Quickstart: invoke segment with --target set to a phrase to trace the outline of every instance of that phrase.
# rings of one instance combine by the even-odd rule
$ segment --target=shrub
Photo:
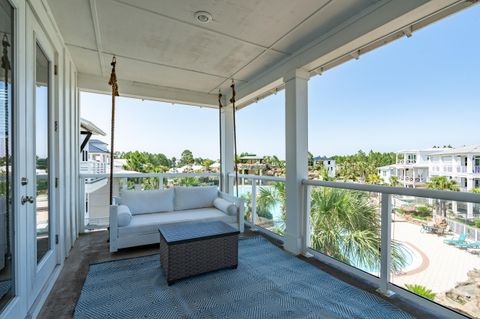
[[[421,285],[415,284],[406,284],[405,287],[410,291],[425,298],[430,300],[434,300],[436,296],[436,293],[435,293],[431,290]]]
[[[478,228],[480,228],[480,219],[476,219],[475,222],[475,226]]]

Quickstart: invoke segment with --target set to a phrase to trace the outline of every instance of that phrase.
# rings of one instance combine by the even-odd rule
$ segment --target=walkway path
[[[392,228],[393,239],[411,244],[423,252],[428,257],[429,263],[424,270],[418,272],[414,271],[410,272],[405,275],[392,275],[392,282],[402,287],[406,284],[418,284],[426,287],[437,293],[445,292],[453,288],[456,284],[468,280],[467,272],[475,268],[480,268],[480,257],[444,243],[443,240],[452,236],[439,236],[432,234],[420,233],[420,226],[406,222],[398,221],[393,223]]]

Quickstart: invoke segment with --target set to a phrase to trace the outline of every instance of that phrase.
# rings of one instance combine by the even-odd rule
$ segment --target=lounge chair
[[[475,241],[477,242],[467,243],[456,244],[456,247],[461,248],[480,248],[480,241]]]
[[[459,235],[458,239],[454,239],[444,240],[444,243],[451,245],[455,245],[462,244],[466,243],[466,235],[467,234],[463,233]]]

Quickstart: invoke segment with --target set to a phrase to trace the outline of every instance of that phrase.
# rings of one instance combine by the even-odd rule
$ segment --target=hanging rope
[[[219,91],[218,97],[219,119],[219,145],[220,153],[219,151],[220,156],[219,165],[220,163],[219,187],[220,191],[223,191],[223,185],[222,156],[222,118],[221,120],[222,102],[221,103],[222,95],[220,89]]]
[[[3,51],[1,61],[1,66],[4,70],[4,88],[5,112],[4,116],[5,120],[4,124],[5,144],[5,175],[6,217],[7,248],[7,254],[10,255],[10,196],[9,177],[10,171],[9,156],[9,76],[9,72],[11,69],[11,65],[8,56],[8,49],[10,46],[6,32],[2,39],[2,43]]]
[[[114,204],[113,203],[113,179],[114,157],[114,143],[115,121],[115,100],[117,96],[119,96],[117,79],[116,74],[116,57],[114,56],[111,63],[112,69],[110,79],[108,83],[112,88],[112,103],[111,126],[111,143],[110,166],[110,205]]]
[[[237,198],[238,196],[238,168],[237,149],[236,128],[236,105],[235,107],[236,97],[235,84],[233,78],[232,80],[231,88],[232,90],[232,97],[230,100],[231,104],[232,102],[233,114],[233,121],[234,153],[234,165],[235,175],[236,193]]]

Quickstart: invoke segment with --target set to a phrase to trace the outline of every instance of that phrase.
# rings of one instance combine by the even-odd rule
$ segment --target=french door
[[[56,166],[55,107],[55,92],[57,88],[54,71],[57,55],[53,46],[32,13],[29,11],[30,16],[26,20],[31,22],[27,38],[27,52],[32,53],[27,55],[27,71],[28,75],[26,113],[26,173],[25,185],[27,190],[25,195],[21,197],[21,203],[26,207],[27,215],[27,248],[30,291],[28,304],[31,305],[52,274],[58,262],[57,216],[55,178]]]

